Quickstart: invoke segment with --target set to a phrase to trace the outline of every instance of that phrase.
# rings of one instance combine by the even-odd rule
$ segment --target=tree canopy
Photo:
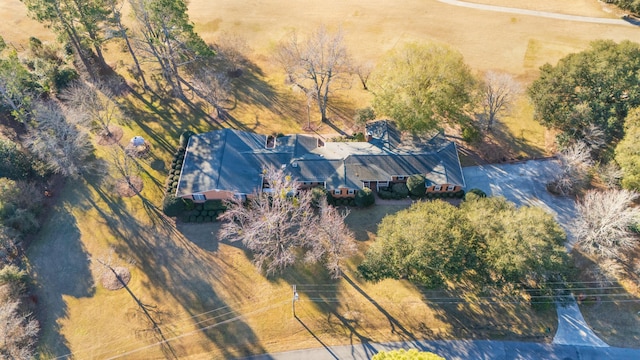
[[[435,286],[447,281],[456,281],[462,276],[473,275],[488,283],[501,283],[506,282],[534,284],[539,287],[544,287],[547,280],[565,272],[568,258],[562,245],[565,235],[552,216],[537,207],[517,207],[502,197],[482,198],[470,193],[466,201],[459,208],[442,201],[416,203],[410,208],[384,218],[379,227],[377,241],[370,247],[365,259],[358,269],[365,278],[374,281],[386,278],[403,278],[430,286]]]
[[[398,349],[400,350],[385,351],[381,351],[372,357],[372,360],[444,360],[445,358],[430,352],[425,352],[414,349],[404,350],[406,349]]]
[[[371,76],[370,88],[374,95],[373,105],[377,114],[388,116],[397,122],[400,129],[416,132],[428,131],[437,128],[442,121],[457,121],[461,119],[466,108],[472,103],[475,81],[468,66],[464,62],[462,55],[449,47],[432,43],[423,44],[409,43],[386,54]]]
[[[233,241],[241,241],[253,254],[255,265],[269,275],[274,274],[296,263],[299,258],[303,256],[307,262],[322,261],[332,277],[336,278],[342,275],[341,267],[344,260],[355,252],[356,248],[351,232],[343,222],[347,214],[341,213],[327,204],[326,198],[320,200],[318,212],[314,211],[312,191],[300,191],[298,182],[280,170],[271,168],[265,172],[264,177],[269,185],[270,192],[261,192],[248,199],[246,204],[238,199],[227,204],[228,210],[219,218],[225,221],[221,229],[221,237]]]
[[[625,121],[625,134],[623,138],[617,146],[615,150],[615,159],[623,171],[623,175],[621,184],[625,189],[634,190],[640,190],[640,147],[637,145],[640,144],[640,108],[637,108],[630,112]]]
[[[606,142],[619,139],[622,135],[624,120],[630,109],[640,105],[640,44],[624,41],[618,44],[609,40],[600,40],[591,43],[590,48],[582,52],[571,54],[560,60],[556,66],[548,64],[542,65],[539,79],[535,80],[529,88],[528,93],[534,105],[534,118],[545,126],[563,131],[564,140],[581,139],[587,137],[590,127],[594,125],[604,132]]]

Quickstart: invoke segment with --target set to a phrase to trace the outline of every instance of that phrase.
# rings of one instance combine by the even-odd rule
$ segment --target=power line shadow
[[[308,326],[296,315],[294,315],[295,319],[313,336],[316,341],[321,344],[334,359],[339,360],[338,356],[317,336],[315,334]]]

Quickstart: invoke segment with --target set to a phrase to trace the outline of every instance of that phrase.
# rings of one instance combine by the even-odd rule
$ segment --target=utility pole
[[[296,317],[295,308],[295,303],[298,299],[299,297],[296,289],[296,285],[294,283],[293,288],[293,294],[292,305],[292,309],[294,317],[294,318]]]

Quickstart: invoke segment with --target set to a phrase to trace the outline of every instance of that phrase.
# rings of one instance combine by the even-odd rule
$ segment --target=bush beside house
[[[195,222],[199,223],[216,221],[219,215],[227,209],[222,200],[208,200],[204,203],[195,203],[190,199],[185,199],[175,196],[180,177],[186,151],[189,140],[195,133],[191,131],[184,131],[179,138],[180,146],[176,151],[169,170],[169,174],[166,181],[165,194],[162,208],[165,215],[172,217],[176,217],[185,222]]]

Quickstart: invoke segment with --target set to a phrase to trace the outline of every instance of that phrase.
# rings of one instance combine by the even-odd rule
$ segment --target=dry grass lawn
[[[361,283],[352,270],[362,257],[355,256],[347,272],[348,279],[333,282],[318,268],[297,268],[276,279],[266,279],[255,271],[244,251],[236,246],[216,241],[217,225],[176,225],[158,214],[166,168],[179,135],[185,129],[205,131],[224,126],[270,133],[300,131],[306,120],[306,103],[282,84],[282,74],[268,59],[273,45],[293,29],[304,33],[322,24],[344,30],[350,51],[357,61],[376,61],[384,52],[405,41],[438,41],[458,49],[476,72],[492,69],[510,72],[526,84],[535,78],[539,66],[585,48],[592,39],[607,38],[615,40],[637,39],[637,28],[588,24],[464,9],[429,0],[371,1],[355,3],[335,0],[256,2],[190,0],[190,15],[203,38],[211,43],[227,32],[243,36],[254,51],[250,56],[259,70],[240,78],[238,104],[225,123],[219,124],[204,113],[148,95],[130,95],[121,101],[125,112],[123,143],[135,135],[143,135],[152,145],[152,157],[142,161],[144,186],[141,195],[125,199],[107,191],[97,179],[71,184],[57,194],[58,200],[42,230],[29,250],[30,270],[35,279],[43,331],[39,349],[43,358],[54,358],[71,353],[77,358],[122,358],[143,359],[170,357],[191,359],[232,358],[248,354],[362,341],[386,341],[417,338],[474,338],[543,339],[545,329],[555,327],[554,311],[534,312],[526,306],[507,304],[478,305],[473,299],[448,304],[442,299],[459,298],[456,292],[429,292],[402,281],[387,281],[377,284]],[[549,149],[544,130],[531,122],[531,110],[525,103],[503,120],[503,135],[520,143],[516,154],[543,154]],[[17,47],[33,35],[47,41],[54,38],[42,25],[25,18],[25,10],[19,0],[0,1],[0,34]],[[348,219],[364,252],[375,233],[376,224],[385,214],[397,211],[402,207],[379,206],[370,210],[353,212]],[[128,290],[108,291],[95,284],[104,270],[96,261],[97,257],[132,270]],[[368,104],[371,95],[355,86],[336,99],[329,115],[348,124],[353,109]],[[582,15],[607,17],[594,0],[575,0],[561,10]],[[124,74],[120,61],[130,60],[112,44],[106,56]],[[297,321],[291,314],[291,287],[297,283],[301,299],[296,305]],[[544,0],[526,5],[544,10],[557,10],[557,0]],[[325,125],[316,130],[321,133],[333,131]],[[98,146],[98,155],[104,155],[105,148]],[[166,346],[153,345],[167,339]]]

